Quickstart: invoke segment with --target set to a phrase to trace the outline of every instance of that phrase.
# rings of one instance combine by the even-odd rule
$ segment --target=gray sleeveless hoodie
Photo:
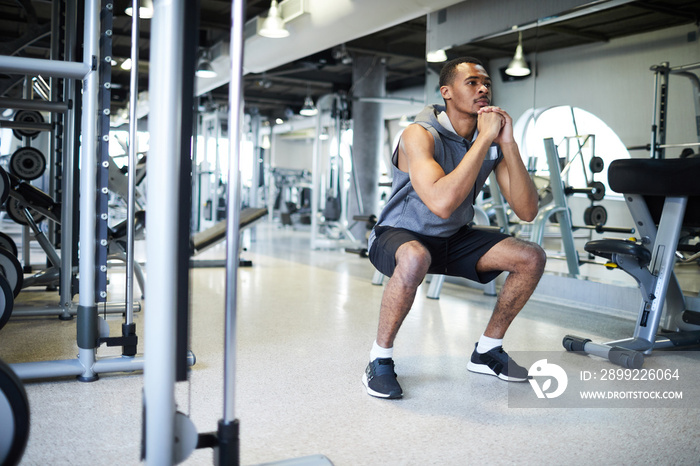
[[[473,204],[490,173],[503,158],[502,152],[496,144],[492,144],[485,158],[472,190],[464,201],[448,219],[443,219],[434,214],[422,201],[412,186],[408,173],[398,170],[398,145],[392,156],[392,170],[393,176],[391,196],[382,211],[375,227],[369,237],[368,250],[376,237],[376,227],[393,227],[407,229],[426,236],[449,237],[455,233],[462,227],[472,221],[474,214]],[[456,134],[444,111],[445,107],[441,105],[430,105],[423,110],[415,117],[415,123],[420,125],[431,133],[435,141],[434,158],[447,174],[454,170],[471,146],[477,135],[476,131],[471,142]]]

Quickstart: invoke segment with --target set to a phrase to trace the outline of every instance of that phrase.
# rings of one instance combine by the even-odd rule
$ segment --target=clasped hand
[[[513,141],[512,126],[512,119],[503,109],[493,106],[479,108],[478,115],[478,128],[479,132],[493,137],[493,142],[501,144]]]

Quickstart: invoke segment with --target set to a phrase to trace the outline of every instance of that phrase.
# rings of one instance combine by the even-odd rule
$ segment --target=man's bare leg
[[[400,246],[396,253],[396,267],[384,290],[380,312],[377,338],[370,353],[370,360],[362,379],[368,393],[373,396],[383,398],[400,398],[403,394],[394,371],[393,354],[393,343],[401,325],[412,306],[418,287],[423,280],[428,270],[431,260],[430,255],[426,248],[417,241],[411,241]]]
[[[425,277],[431,262],[430,255],[426,248],[417,241],[411,241],[400,246],[396,253],[396,267],[385,288],[382,299],[380,311],[377,338],[378,345],[384,348],[391,348],[401,325],[411,308],[414,301],[417,289]]]
[[[541,247],[536,244],[512,238],[507,238],[494,246],[477,262],[477,269],[480,273],[495,270],[501,270],[509,272],[498,298],[490,320],[473,353],[467,367],[471,371],[495,376],[506,381],[526,381],[529,376],[526,369],[514,363],[502,349],[502,340],[514,319],[522,309],[534,291],[542,275],[547,258]]]
[[[534,291],[543,273],[546,262],[546,256],[540,245],[512,238],[507,238],[494,246],[477,262],[477,271],[482,272],[500,270],[510,272],[505,282],[498,297],[493,313],[484,333],[488,337],[502,339],[511,323],[527,302]]]

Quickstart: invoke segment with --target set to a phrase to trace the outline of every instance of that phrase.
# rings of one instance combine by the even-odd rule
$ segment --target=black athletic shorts
[[[431,255],[432,259],[428,273],[462,277],[481,283],[488,283],[499,275],[502,271],[495,271],[481,274],[476,271],[476,265],[479,259],[496,244],[509,236],[500,232],[475,229],[468,226],[463,227],[451,237],[443,238],[422,235],[405,229],[382,226],[376,226],[375,231],[375,239],[368,254],[371,262],[381,273],[387,276],[392,275],[396,265],[396,251],[402,244],[416,239],[427,248]]]

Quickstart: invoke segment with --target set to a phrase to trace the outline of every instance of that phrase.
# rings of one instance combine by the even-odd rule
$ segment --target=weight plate
[[[18,259],[9,251],[0,248],[0,272],[7,281],[11,288],[15,298],[19,293],[23,284],[23,274],[21,265]]]
[[[607,220],[607,210],[602,206],[591,206],[586,208],[584,212],[584,223],[587,225],[591,225],[593,226],[598,225],[602,226],[606,224]]]
[[[595,156],[591,158],[589,165],[591,172],[595,173],[599,173],[603,171],[604,167],[604,161],[601,157]]]
[[[46,160],[43,154],[38,149],[31,147],[22,147],[15,151],[10,158],[9,167],[10,173],[21,179],[30,181],[38,178],[42,176],[46,168]]]
[[[7,322],[11,316],[13,308],[14,302],[13,290],[8,283],[4,276],[0,275],[0,329],[2,329]]]
[[[0,204],[4,204],[8,200],[10,192],[10,180],[9,176],[5,170],[0,166]]]
[[[21,225],[28,226],[29,224],[24,214],[23,209],[23,205],[17,200],[13,198],[8,200],[5,205],[7,215],[15,222]],[[31,208],[29,208],[30,213],[34,219],[35,222],[38,223],[42,221],[45,217],[44,215]]]
[[[0,404],[3,408],[3,437],[0,450],[0,464],[11,466],[19,465],[27,444],[30,432],[30,410],[28,398],[22,382],[8,365],[0,360]]]
[[[598,181],[593,181],[587,185],[594,190],[588,194],[589,199],[593,201],[599,201],[603,199],[605,195],[605,186],[602,182]]]
[[[44,123],[44,119],[40,112],[29,110],[20,110],[15,113],[12,121],[24,123]],[[13,129],[13,134],[20,140],[24,137],[28,137],[33,139],[37,137],[41,131],[40,130],[26,129]]]
[[[18,255],[18,250],[16,244],[12,238],[8,235],[0,231],[0,247],[7,250],[11,252],[17,257]]]

